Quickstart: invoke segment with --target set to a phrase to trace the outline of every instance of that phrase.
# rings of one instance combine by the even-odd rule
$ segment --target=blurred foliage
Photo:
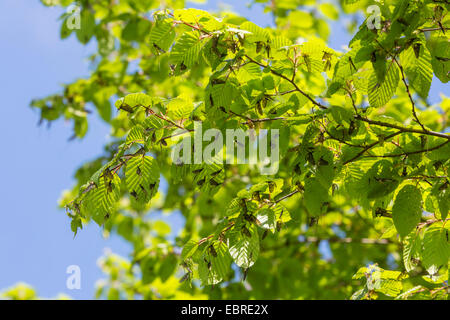
[[[29,285],[25,283],[17,283],[17,284],[0,292],[0,300],[41,300],[45,298],[38,297],[37,293],[34,288]],[[71,298],[65,295],[61,294],[56,297],[51,299],[56,300],[54,299],[63,300],[67,300]]]

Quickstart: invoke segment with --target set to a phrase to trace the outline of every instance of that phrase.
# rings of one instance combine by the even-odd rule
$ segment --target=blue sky
[[[37,126],[39,115],[28,107],[32,99],[57,92],[61,89],[60,85],[89,75],[88,62],[84,59],[96,48],[93,43],[85,47],[78,43],[73,36],[63,41],[59,39],[59,34],[61,9],[44,7],[38,0],[1,0],[0,5],[0,39],[4,42],[0,51],[0,88],[2,121],[0,125],[0,136],[5,138],[2,142],[0,166],[3,170],[0,188],[1,211],[0,234],[0,289],[11,286],[20,281],[27,282],[36,288],[40,296],[53,297],[60,293],[64,293],[74,298],[88,299],[93,297],[95,281],[103,276],[95,263],[107,247],[118,253],[126,256],[132,249],[117,237],[103,239],[99,227],[91,225],[81,231],[74,240],[66,214],[57,208],[57,202],[62,190],[72,187],[74,170],[81,164],[99,154],[108,138],[109,127],[93,116],[86,139],[79,141],[67,141],[72,133],[71,125],[62,121],[54,122],[50,129]],[[261,6],[247,8],[246,1],[226,1],[239,13],[264,27],[272,19],[264,14]],[[66,285],[66,268],[73,264],[81,266],[81,290],[67,290]],[[342,25],[334,25],[331,46],[337,49],[348,41]],[[437,97],[439,91],[444,92],[444,86],[434,81],[430,96]],[[189,5],[204,9],[217,8],[217,2],[211,2],[206,5]]]

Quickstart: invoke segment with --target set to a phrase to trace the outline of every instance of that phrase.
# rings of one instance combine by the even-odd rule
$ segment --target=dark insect
[[[205,178],[202,179],[197,182],[197,185],[202,186],[204,184],[205,180]]]
[[[167,146],[167,141],[166,143],[165,139],[161,139],[160,142],[163,146]]]
[[[277,221],[276,228],[279,233],[282,228],[283,224],[281,221]]]
[[[245,268],[243,272],[243,281],[245,281],[248,273],[249,268]]]
[[[251,233],[246,226],[243,226],[241,229],[242,233],[246,236],[250,238],[252,237]]]
[[[420,55],[421,44],[419,43],[415,43],[417,44],[414,44],[413,48],[416,58],[418,59]]]
[[[131,191],[130,194],[137,200],[138,200],[138,196],[136,192],[135,191]]]
[[[405,167],[407,166],[403,167],[402,176],[407,176],[407,167]]]
[[[339,189],[339,185],[335,183],[333,183],[332,186],[332,194],[333,196],[335,192]]]
[[[217,171],[212,173],[211,176],[215,177],[216,176],[223,170],[221,169]]]
[[[268,183],[269,188],[269,192],[272,193],[275,191],[276,184],[274,182],[270,181]]]
[[[213,255],[215,257],[217,257],[217,253],[213,245],[210,245],[209,248],[209,250],[212,256]]]
[[[219,183],[213,179],[212,179],[209,181],[210,185],[215,186],[217,186],[221,183]]]
[[[243,218],[248,221],[250,222],[254,222],[254,216],[246,213],[244,215],[243,213]]]
[[[118,108],[121,109],[130,113],[133,113],[134,112],[133,108],[132,108],[129,106],[125,104],[123,104]]]
[[[356,128],[355,122],[353,121],[351,121],[349,127],[348,131],[349,135],[352,135],[354,132]]]
[[[109,193],[113,191],[114,187],[114,186],[110,180],[106,185],[107,189],[108,194]]]
[[[284,211],[284,209],[282,209],[280,215],[279,214],[279,219],[281,219],[283,215]]]
[[[308,152],[307,155],[307,160],[310,164],[315,165],[315,161],[313,155],[313,153],[312,152]]]
[[[263,112],[261,100],[259,100],[260,101],[257,101],[256,106],[257,114],[258,112],[261,116],[263,113]]]
[[[243,218],[246,220],[252,223],[254,223],[258,225],[261,225],[261,222],[256,218],[257,217],[251,214],[245,214],[244,213]]]
[[[383,216],[387,217],[389,216],[387,210],[383,208],[379,207],[378,206],[375,210],[375,216],[378,217]]]
[[[209,261],[205,258],[203,258],[204,260],[205,263],[206,261],[207,268],[210,269],[211,269],[211,262]]]
[[[263,46],[263,43],[259,41],[257,42],[256,43],[256,53],[258,53],[262,50]]]
[[[200,169],[193,170],[192,173],[196,174],[200,173],[203,169],[204,168],[200,168]]]
[[[212,85],[223,84],[225,84],[225,80],[217,78],[213,79],[212,78],[211,83]]]
[[[104,175],[109,179],[113,180],[114,178],[114,177],[110,170],[108,169],[110,168],[106,168],[104,171]]]
[[[147,194],[147,191],[141,184],[139,185],[142,191],[146,194]]]
[[[310,226],[308,227],[311,227],[317,224],[318,220],[318,218],[316,217],[310,217],[310,220],[308,225]]]
[[[165,50],[164,50],[154,43],[153,46],[159,53],[165,53]]]

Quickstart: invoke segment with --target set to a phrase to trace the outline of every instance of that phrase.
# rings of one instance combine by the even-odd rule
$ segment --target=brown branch
[[[407,93],[412,106],[412,113],[414,117],[417,122],[422,128],[422,129],[426,131],[426,129],[422,123],[420,121],[416,113],[416,110],[415,103],[412,97],[409,86],[406,80],[405,74],[403,68],[396,58],[394,56],[393,58],[394,62],[396,63],[400,70],[402,78],[402,80],[406,88]]]
[[[300,192],[298,189],[294,191],[293,191],[277,200],[274,202],[272,203],[275,204],[276,204]]]
[[[334,136],[324,127],[325,132],[329,137],[329,139],[335,140],[349,146],[357,148],[365,148],[365,146],[363,145],[358,145],[350,143],[340,138]]]
[[[450,140],[450,135],[444,133],[432,131],[427,129],[423,130],[405,127],[403,127],[393,124],[381,121],[368,119],[363,117],[359,115],[355,115],[355,119],[359,120],[375,125],[380,126],[397,129],[404,133],[408,132],[410,133],[414,133],[427,135],[434,136],[447,139],[448,140]]]
[[[295,88],[295,90],[302,94],[304,96],[316,106],[320,108],[321,109],[327,109],[327,107],[314,100],[314,99],[305,92],[299,88],[297,84],[293,80],[274,70],[269,66],[261,63],[255,60],[247,55],[244,56],[251,61],[251,62],[256,64],[260,66],[260,67],[267,68],[269,69],[271,73],[291,83]]]
[[[350,159],[344,162],[344,165],[349,163],[352,162],[360,157],[366,152],[378,144],[384,141],[402,133],[401,131],[397,131],[397,132],[391,134],[382,139],[380,139],[368,145],[356,155]]]
[[[417,154],[432,151],[436,150],[444,146],[448,143],[450,142],[450,140],[448,140],[443,143],[431,148],[424,149],[408,152],[401,153],[397,154],[379,155],[368,155],[364,157],[384,158],[396,157],[407,156],[415,154]]]
[[[450,218],[446,218],[445,220],[439,219],[434,219],[428,220],[424,222],[419,223],[417,226],[418,230],[419,229],[425,226],[438,222],[445,222],[450,221]]]
[[[236,222],[233,221],[229,222],[228,226],[223,229],[220,233],[221,234],[222,234],[227,231],[231,229],[235,224],[235,223]],[[212,234],[207,237],[203,238],[202,239],[198,241],[198,245],[200,245],[205,242],[209,240],[215,236],[215,234]]]
[[[184,127],[178,124],[172,120],[163,115],[159,114],[158,114],[150,108],[143,106],[147,111],[149,113],[157,117],[162,120],[167,122],[178,128],[186,131],[190,132],[194,131],[191,129],[187,129]]]
[[[327,241],[331,243],[350,243],[371,244],[388,244],[392,242],[387,239],[382,239],[362,238],[358,239],[350,238],[342,238],[335,236],[333,237],[328,238],[310,237],[305,237],[304,240],[299,240],[299,242],[319,242],[323,240]]]
[[[443,28],[435,27],[437,28],[429,28],[417,29],[422,32],[426,32],[437,31],[450,30],[450,28],[445,27]]]

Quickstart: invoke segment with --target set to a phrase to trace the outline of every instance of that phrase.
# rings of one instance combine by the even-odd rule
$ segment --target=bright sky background
[[[103,240],[100,228],[93,224],[79,232],[75,240],[71,231],[68,216],[56,206],[62,190],[69,188],[73,185],[73,173],[78,166],[101,153],[103,144],[108,140],[108,126],[93,116],[90,120],[89,132],[83,141],[67,141],[72,133],[71,125],[62,121],[55,122],[49,130],[45,126],[37,127],[39,116],[29,108],[30,100],[61,91],[61,83],[69,83],[79,77],[89,76],[88,64],[84,58],[96,48],[93,42],[86,47],[79,44],[73,36],[63,41],[59,37],[61,9],[44,7],[38,0],[1,0],[0,5],[0,38],[2,42],[0,53],[0,81],[1,111],[0,136],[4,138],[1,144],[0,167],[2,171],[0,187],[0,290],[21,281],[28,283],[37,289],[40,296],[53,297],[62,292],[76,299],[93,298],[95,281],[101,278],[102,274],[96,264],[97,259],[103,254],[105,248],[111,248],[113,252],[126,256],[132,249],[118,237]],[[245,0],[226,1],[237,12],[263,27],[273,20],[264,14],[261,6],[257,5],[249,9]],[[78,265],[81,269],[81,290],[67,290],[66,285],[66,268],[70,265]],[[338,49],[349,41],[341,21],[332,28],[331,47]],[[434,80],[430,97],[438,97],[438,92],[444,92],[445,86]],[[210,1],[208,5],[190,4],[186,5],[207,10],[217,8],[217,1]],[[439,99],[430,99],[434,104]]]

